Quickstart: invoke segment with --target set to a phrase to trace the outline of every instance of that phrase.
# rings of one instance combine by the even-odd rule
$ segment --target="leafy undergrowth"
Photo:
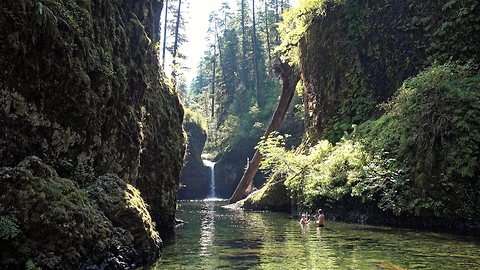
[[[379,119],[367,121],[354,128],[353,133],[346,135],[334,145],[325,139],[303,152],[285,149],[285,137],[274,134],[258,146],[264,157],[261,168],[273,174],[285,174],[285,184],[292,197],[298,202],[313,206],[320,199],[339,201],[351,196],[360,198],[364,201],[374,201],[381,210],[388,210],[398,215],[405,214],[444,216],[449,215],[465,218],[478,218],[480,214],[480,182],[478,177],[480,154],[480,74],[477,66],[447,64],[432,66],[411,79],[406,80],[395,96],[388,102],[381,105],[385,112]]]

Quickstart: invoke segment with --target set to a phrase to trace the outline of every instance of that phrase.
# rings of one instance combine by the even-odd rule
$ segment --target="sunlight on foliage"
[[[300,0],[297,7],[285,11],[282,15],[283,20],[279,24],[279,32],[282,42],[275,50],[280,53],[282,59],[292,65],[298,65],[299,61],[299,50],[298,43],[305,33],[314,18],[325,16],[325,4],[329,2],[336,3],[344,2],[344,0]]]
[[[462,66],[448,64],[430,67],[412,79],[406,80],[392,100],[382,106],[387,112],[377,120],[370,120],[352,129],[354,133],[345,135],[335,146],[326,140],[319,141],[316,145],[302,152],[285,149],[285,137],[274,133],[257,145],[263,156],[261,169],[271,173],[283,175],[286,187],[295,201],[308,205],[314,205],[318,199],[339,201],[346,196],[360,197],[364,202],[369,201],[376,203],[380,209],[391,211],[395,214],[409,213],[420,215],[429,212],[437,216],[453,214],[463,217],[478,215],[479,211],[478,202],[480,183],[478,179],[480,152],[480,78],[477,67],[470,65]]]
[[[207,130],[207,123],[205,119],[201,114],[196,112],[191,109],[187,108],[185,108],[184,118],[184,122],[190,122],[195,123],[199,126],[204,130]]]

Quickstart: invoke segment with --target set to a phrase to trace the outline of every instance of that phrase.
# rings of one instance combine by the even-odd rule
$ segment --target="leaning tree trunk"
[[[280,75],[283,84],[282,89],[282,93],[277,108],[265,133],[265,138],[272,132],[277,130],[280,126],[285,116],[294,94],[296,85],[299,80],[299,76],[295,73],[294,68],[285,63],[278,62],[275,66],[275,72]],[[254,155],[237,187],[233,194],[229,200],[230,203],[235,203],[244,197],[247,189],[252,183],[255,175],[258,170],[262,156],[258,150],[257,150]]]

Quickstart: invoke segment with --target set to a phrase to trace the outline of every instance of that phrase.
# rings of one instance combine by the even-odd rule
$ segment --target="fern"
[[[20,232],[18,228],[18,223],[17,225],[16,219],[9,216],[1,216],[0,219],[0,239],[2,239],[6,240],[15,238]]]

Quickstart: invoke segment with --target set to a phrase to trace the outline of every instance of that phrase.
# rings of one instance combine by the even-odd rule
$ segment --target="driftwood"
[[[280,126],[286,114],[294,94],[297,82],[299,81],[299,77],[295,72],[293,67],[286,63],[281,62],[278,59],[275,64],[275,71],[280,77],[282,81],[282,93],[277,108],[274,113],[270,123],[265,133],[265,138],[272,132],[277,130]],[[230,203],[234,203],[240,200],[244,197],[249,186],[251,186],[255,175],[258,170],[262,156],[258,150],[257,150],[248,165],[235,191],[229,200]]]

